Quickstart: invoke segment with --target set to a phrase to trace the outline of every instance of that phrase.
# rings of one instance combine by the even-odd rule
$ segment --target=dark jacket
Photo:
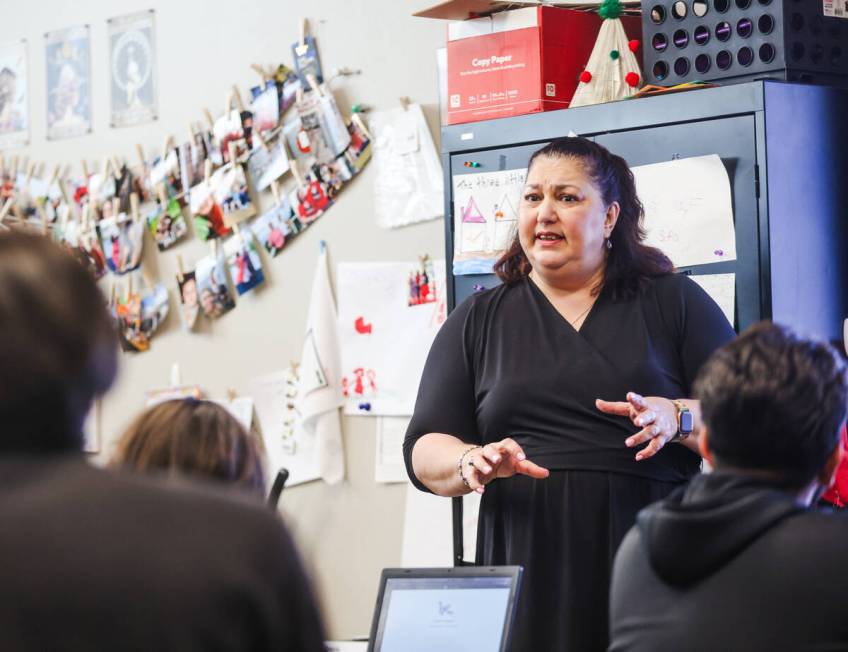
[[[14,651],[126,650],[221,651],[261,650],[319,652],[323,649],[320,619],[291,540],[279,518],[263,505],[214,490],[184,486],[174,487],[146,478],[116,474],[91,467],[76,455],[45,458],[0,456],[0,649]]]
[[[692,652],[848,650],[848,618],[846,612],[848,589],[848,518],[842,514],[816,512],[799,507],[791,495],[763,482],[728,474],[718,473],[698,476],[670,497],[643,510],[616,555],[611,590],[611,651]]]

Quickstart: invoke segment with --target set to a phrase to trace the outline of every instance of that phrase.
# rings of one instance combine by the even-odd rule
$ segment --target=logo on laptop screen
[[[453,611],[450,603],[438,601],[438,616],[454,616]]]

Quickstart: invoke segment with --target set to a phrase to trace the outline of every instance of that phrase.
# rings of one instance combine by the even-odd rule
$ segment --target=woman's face
[[[539,274],[573,275],[576,279],[590,277],[602,268],[605,258],[605,241],[615,225],[620,210],[617,202],[607,206],[579,160],[571,158],[538,157],[530,168],[520,202],[518,229],[520,244],[534,271]]]

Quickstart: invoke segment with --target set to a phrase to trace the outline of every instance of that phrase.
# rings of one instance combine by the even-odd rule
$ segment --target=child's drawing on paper
[[[374,369],[366,369],[362,367],[357,367],[347,374],[342,379],[342,390],[344,398],[356,398],[360,399],[373,397],[377,395],[377,390],[376,373]]]
[[[497,250],[506,250],[509,246],[511,240],[514,236],[517,228],[518,216],[517,205],[510,193],[504,192],[503,196],[500,202],[496,205],[494,215],[495,224],[494,247]]]
[[[408,284],[409,290],[408,305],[413,306],[437,302],[437,296],[435,276],[432,262],[428,256],[422,256],[418,267],[409,272]]]
[[[481,253],[487,251],[487,221],[481,212],[472,195],[469,199],[462,211],[461,228],[461,253]]]
[[[519,202],[526,174],[524,168],[502,171],[456,175],[453,179],[454,223],[455,240],[453,270],[454,275],[491,273],[493,264],[508,247],[517,223]]]
[[[342,385],[346,414],[389,415],[407,415],[412,413],[421,373],[433,339],[445,318],[445,261],[431,261],[426,255],[416,262],[378,263],[343,263],[338,266],[338,323],[342,354]]]

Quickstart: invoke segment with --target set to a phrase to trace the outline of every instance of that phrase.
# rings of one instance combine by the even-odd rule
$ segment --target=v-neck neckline
[[[585,328],[592,318],[596,311],[596,307],[602,298],[603,292],[603,287],[586,314],[579,328],[575,327],[556,307],[551,300],[529,275],[526,278],[526,282],[530,284],[532,291],[536,292],[543,301],[549,308],[574,334],[579,335],[583,334]]]

